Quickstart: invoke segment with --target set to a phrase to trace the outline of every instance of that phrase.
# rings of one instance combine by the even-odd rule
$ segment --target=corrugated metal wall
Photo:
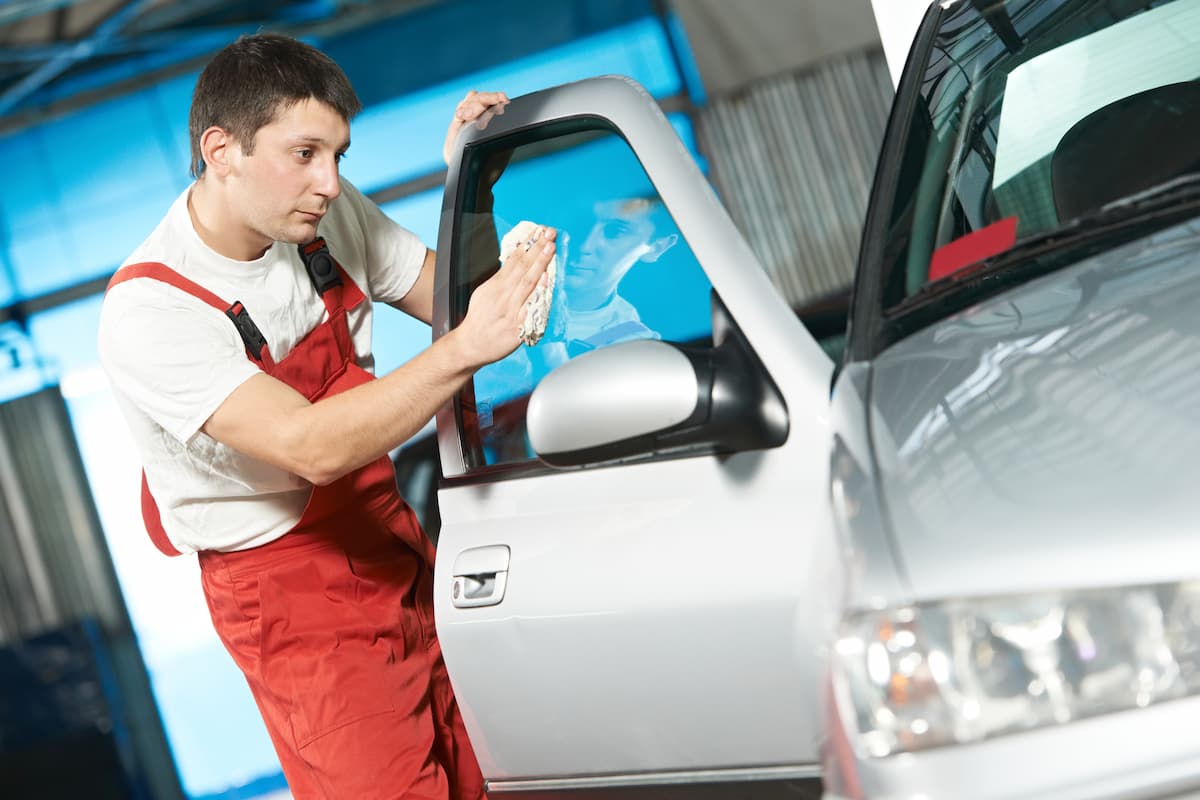
[[[117,582],[78,454],[65,406],[56,386],[0,404],[0,595],[5,601],[0,610],[0,643],[32,635],[81,618],[95,619],[111,632],[128,628]]]
[[[712,175],[724,202],[783,295],[795,306],[848,287],[852,281],[867,198],[894,90],[882,51],[874,49],[834,59],[814,68],[761,81],[736,94],[711,100],[699,115],[700,131],[712,160]]]
[[[113,669],[114,701],[118,702],[134,764],[128,764],[156,800],[182,800],[183,796],[142,658],[123,600],[61,393],[56,386],[0,403],[0,646],[21,647],[22,640],[81,621],[97,622]]]

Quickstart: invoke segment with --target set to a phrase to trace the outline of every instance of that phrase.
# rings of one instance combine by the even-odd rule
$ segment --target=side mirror
[[[631,341],[587,353],[558,367],[539,383],[530,399],[526,416],[528,436],[539,459],[552,466],[565,467],[688,451],[705,452],[730,452],[779,446],[786,440],[789,428],[786,407],[780,394],[736,330],[715,326],[728,332],[723,343],[713,348],[693,348],[652,340]]]

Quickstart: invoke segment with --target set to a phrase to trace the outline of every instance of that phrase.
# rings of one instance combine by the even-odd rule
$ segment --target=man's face
[[[635,213],[626,215],[611,214],[599,215],[584,241],[570,257],[565,277],[567,302],[574,309],[592,309],[608,302],[616,291],[617,286],[631,267],[653,251],[651,239],[654,233],[654,225],[643,215]]]
[[[260,129],[254,139],[253,152],[247,155],[235,142],[230,178],[231,196],[237,214],[250,236],[262,239],[264,248],[274,241],[303,244],[315,238],[319,224],[330,203],[339,193],[339,162],[349,143],[349,125],[335,110],[317,100],[308,99],[281,110],[274,121]]]
[[[583,243],[578,254],[577,266],[581,271],[593,273],[592,278],[598,278],[603,281],[612,278],[618,279],[650,249],[650,240],[654,232],[653,224],[642,215],[632,214],[627,216],[612,215],[598,218]]]

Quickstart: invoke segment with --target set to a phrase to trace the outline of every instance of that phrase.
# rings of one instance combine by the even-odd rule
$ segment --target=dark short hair
[[[259,129],[272,122],[282,110],[310,98],[320,101],[337,111],[347,122],[362,109],[361,103],[342,69],[329,57],[315,48],[294,38],[278,34],[261,33],[240,37],[215,55],[202,72],[195,87],[189,118],[189,133],[191,148],[191,174],[197,178],[204,173],[205,166],[200,148],[200,136],[213,125],[223,128],[237,140],[248,155],[253,151],[255,136]]]

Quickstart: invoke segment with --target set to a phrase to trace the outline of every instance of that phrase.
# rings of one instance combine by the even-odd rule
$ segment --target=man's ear
[[[648,252],[641,257],[641,260],[648,262],[654,262],[659,258],[678,241],[678,234],[671,234],[667,236],[657,239],[650,243]]]
[[[228,175],[231,169],[233,160],[241,150],[229,132],[218,126],[211,126],[200,135],[200,151],[206,165],[206,171],[221,177]]]

